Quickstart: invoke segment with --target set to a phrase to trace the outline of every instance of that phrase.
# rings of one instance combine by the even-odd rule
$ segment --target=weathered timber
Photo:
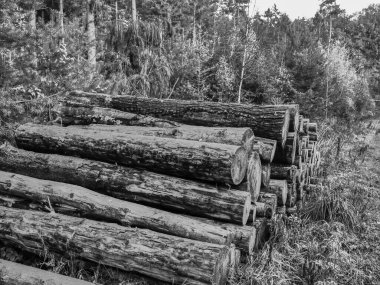
[[[253,148],[258,148],[262,149],[259,152],[262,161],[270,163],[273,161],[277,147],[277,141],[260,137],[255,137],[255,142]]]
[[[289,182],[293,182],[296,169],[296,166],[280,164],[273,164],[275,163],[271,164],[271,179],[277,179],[282,180],[284,179],[288,181]]]
[[[318,129],[317,123],[313,122],[310,122],[308,125],[308,130],[309,132],[313,132],[316,133]]]
[[[270,217],[266,216],[269,218],[271,218],[276,212],[277,204],[278,204],[277,200],[277,196],[276,194],[261,192],[259,197],[258,199],[258,203],[263,203],[267,205],[267,207],[271,209],[271,215]],[[258,210],[257,208],[257,212],[258,214]]]
[[[269,240],[270,236],[270,230],[268,220],[267,218],[256,218],[256,219],[252,224],[253,228],[254,226],[256,230],[256,240],[254,249],[256,250],[261,249],[268,240]]]
[[[318,134],[315,132],[310,132],[308,133],[310,141],[314,141],[312,142],[317,141],[318,141]]]
[[[256,216],[262,218],[271,218],[273,214],[273,208],[268,204],[264,202],[255,202],[256,212]]]
[[[53,112],[56,112],[59,119],[58,122],[65,126],[70,125],[82,125],[97,124],[118,125],[139,126],[162,127],[175,127],[180,125],[179,123],[149,116],[140,115],[109,108],[105,108],[90,106],[81,106],[77,107],[73,106],[67,106],[62,103],[53,108]]]
[[[113,224],[56,214],[51,215],[41,212],[0,207],[0,238],[24,250],[42,255],[47,249],[52,252],[74,256],[124,270],[137,272],[150,277],[176,284],[225,284],[229,270],[230,261],[232,253],[235,249],[233,245],[227,246],[201,242],[168,235],[145,229],[126,227]]]
[[[267,105],[263,106],[229,103],[221,103],[201,101],[165,100],[151,98],[135,97],[122,95],[118,96],[113,96],[105,94],[88,93],[79,91],[72,91],[65,97],[65,104],[69,106],[93,106],[114,108],[123,111],[144,115],[148,115],[159,118],[163,118],[185,124],[194,125],[232,127],[250,127],[256,135],[265,137],[277,140],[282,146],[285,142],[289,126],[290,114],[288,105]]]
[[[299,116],[300,118],[299,109],[299,105],[297,104],[288,104],[283,106],[288,106],[290,113],[289,132],[298,132],[299,128]]]
[[[217,143],[242,146],[247,144],[247,147],[252,147],[248,141],[254,136],[253,131],[249,128],[238,128],[216,127],[207,127],[199,126],[183,125],[176,127],[163,128],[159,127],[150,127],[128,126],[119,126],[97,125],[92,125],[88,126],[80,127],[86,130],[100,131],[106,131],[118,134],[129,135],[153,136],[171,138],[205,142]]]
[[[11,196],[25,198],[31,201],[47,206],[58,204],[71,207],[77,213],[84,217],[101,219],[107,221],[113,221],[125,226],[134,226],[172,235],[201,241],[219,244],[229,244],[232,240],[233,233],[225,230],[214,223],[205,224],[189,217],[121,200],[95,192],[79,186],[58,182],[33,178],[31,177],[0,171],[0,193]]]
[[[268,187],[263,188],[261,192],[263,192],[275,194],[277,195],[277,200],[278,206],[282,206],[285,205],[287,197],[288,189],[288,184],[286,180],[281,180],[271,179],[269,184]]]
[[[39,285],[43,284],[50,285],[89,285],[93,284],[93,283],[62,275],[32,267],[21,264],[0,259],[0,284],[13,285]]]
[[[124,135],[120,133],[111,133],[103,131],[86,130],[82,128],[38,125],[34,124],[26,124],[18,127],[15,133],[15,138],[18,146],[28,150],[79,156],[86,158],[121,164],[127,166],[137,167],[185,178],[197,179],[214,182],[222,182],[232,185],[241,183],[246,174],[248,161],[248,152],[244,147],[230,145],[157,137]]]
[[[262,172],[261,185],[264,187],[268,187],[270,183],[271,178],[270,177],[271,171],[271,167],[270,163],[263,163],[262,166]]]
[[[288,135],[285,146],[283,147],[277,148],[276,151],[274,158],[274,162],[277,163],[294,164],[295,157],[297,152],[297,147],[298,133],[296,132],[290,132],[292,133],[288,133]]]
[[[263,167],[258,153],[254,152],[252,152],[248,161],[247,174],[246,181],[247,179],[247,188],[251,195],[251,197],[252,201],[256,201],[259,195],[262,181],[262,175]]]
[[[217,188],[208,184],[178,178],[137,169],[114,165],[108,163],[60,155],[37,153],[15,148],[5,143],[0,148],[0,170],[12,172],[37,178],[72,184],[80,186],[124,200],[140,203],[159,208],[226,221],[233,221],[240,224],[245,224],[249,216],[251,200],[251,194],[247,192]]]
[[[188,217],[194,219],[201,223],[210,225],[214,224],[218,227],[225,230],[227,232],[232,233],[232,243],[240,250],[244,253],[252,254],[256,240],[257,233],[256,228],[251,225],[247,225],[243,226],[212,220],[204,218],[196,217],[192,217]]]

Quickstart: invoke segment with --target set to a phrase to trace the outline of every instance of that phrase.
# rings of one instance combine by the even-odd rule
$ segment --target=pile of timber
[[[31,253],[43,253],[47,249],[53,253],[74,255],[81,259],[144,275],[175,284],[225,284],[230,276],[234,274],[241,257],[247,261],[269,238],[269,226],[272,218],[279,213],[292,212],[296,205],[302,205],[304,189],[312,189],[310,182],[318,171],[320,157],[316,143],[316,124],[310,123],[299,114],[298,105],[276,105],[264,106],[152,99],[89,93],[75,91],[69,93],[55,109],[59,116],[60,124],[41,125],[27,124],[19,126],[15,133],[16,147],[6,143],[0,146],[0,233],[1,239]]]

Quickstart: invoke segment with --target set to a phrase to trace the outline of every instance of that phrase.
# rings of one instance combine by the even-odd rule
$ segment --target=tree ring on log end
[[[247,150],[243,147],[239,147],[236,151],[234,155],[231,167],[231,174],[232,182],[236,185],[240,184],[243,180],[245,177],[247,171],[248,163],[248,154]]]

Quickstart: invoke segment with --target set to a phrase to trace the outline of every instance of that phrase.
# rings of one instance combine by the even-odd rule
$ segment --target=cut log
[[[260,250],[269,239],[270,237],[270,229],[269,224],[267,218],[258,218],[253,222],[253,226],[254,228],[255,226],[257,235],[256,236],[255,250]]]
[[[277,141],[260,137],[255,137],[255,141],[254,148],[256,144],[257,143],[262,149],[262,154],[260,154],[262,161],[270,163],[273,161],[277,147]]]
[[[313,132],[316,133],[318,129],[317,127],[317,123],[311,122],[308,124],[308,130],[309,132]]]
[[[226,221],[233,221],[240,224],[245,224],[250,212],[251,196],[249,192],[227,190],[223,188],[218,189],[210,185],[137,169],[119,166],[97,161],[51,154],[36,153],[15,148],[9,145],[5,144],[0,147],[0,170],[8,171],[41,179],[45,179],[77,185],[124,200],[140,203],[163,209],[169,209],[174,211]]]
[[[285,165],[281,164],[271,164],[271,179],[287,180],[289,182],[293,183],[294,179],[294,176],[296,171],[296,167],[294,166]]]
[[[89,285],[93,284],[93,283],[62,275],[32,267],[21,264],[8,261],[0,259],[0,284],[17,285],[39,285],[43,284],[52,285]]]
[[[222,103],[199,101],[165,100],[151,98],[135,97],[122,95],[118,96],[114,96],[103,94],[88,93],[79,91],[73,91],[66,96],[65,100],[65,104],[69,106],[92,106],[113,108],[118,110],[172,120],[183,124],[209,126],[236,127],[250,127],[256,135],[265,137],[276,140],[284,146],[289,126],[290,113],[288,105],[267,105],[263,106],[228,103]]]
[[[130,113],[110,108],[105,108],[90,106],[82,106],[78,107],[68,106],[62,103],[53,108],[53,112],[55,112],[61,121],[58,121],[64,125],[82,125],[97,124],[118,125],[139,126],[162,127],[175,127],[180,125],[179,123],[163,119]]]
[[[114,163],[119,163],[123,165],[142,168],[179,177],[197,179],[214,182],[221,182],[236,186],[241,183],[246,175],[248,160],[248,151],[243,147],[221,144],[200,142],[176,139],[146,136],[138,136],[126,135],[101,131],[85,130],[81,128],[38,125],[34,124],[26,124],[18,127],[15,133],[15,138],[18,146],[28,150],[78,156]]]
[[[99,132],[106,131],[114,133],[116,135],[122,134],[135,136],[137,135],[162,137],[195,141],[217,143],[242,146],[247,144],[247,147],[252,147],[249,142],[254,135],[250,128],[204,127],[200,126],[182,125],[178,127],[163,128],[157,127],[122,126],[94,125],[89,125],[91,126],[79,127],[79,128]],[[77,126],[73,128],[78,128]]]
[[[294,164],[295,157],[297,152],[297,147],[298,133],[296,132],[291,132],[293,133],[288,133],[288,136],[286,142],[285,147],[281,148],[277,148],[274,159],[274,162],[278,163],[293,164]]]
[[[270,183],[271,177],[270,179],[271,171],[271,167],[270,163],[263,163],[262,166],[262,172],[261,185],[264,187],[268,187]]]
[[[235,249],[233,245],[227,246],[201,242],[154,232],[146,229],[124,227],[118,225],[57,214],[51,215],[41,212],[0,207],[0,237],[5,241],[10,242],[15,246],[27,251],[38,254],[42,254],[48,250],[52,252],[62,253],[128,271],[133,271],[164,281],[177,284],[225,284],[229,270],[230,260],[232,253]]]
[[[200,222],[200,223],[212,225],[213,224],[219,228],[223,229],[227,232],[232,233],[232,243],[240,250],[244,253],[248,254],[252,254],[256,241],[257,231],[256,233],[256,228],[251,225],[242,226],[226,223],[221,222],[198,217],[190,217],[188,218],[194,219]]]
[[[254,152],[252,152],[249,159],[247,170],[247,188],[251,195],[251,197],[252,201],[256,201],[259,195],[261,186],[262,178],[262,172],[263,170],[259,155],[258,153]]]
[[[288,182],[285,180],[281,180],[271,179],[268,187],[264,188],[263,188],[261,192],[268,193],[276,194],[277,196],[277,200],[278,206],[283,206],[287,203],[286,202],[288,191]]]
[[[257,203],[262,203],[266,204],[266,207],[272,209],[270,210],[271,214],[270,217],[266,216],[267,218],[271,218],[276,212],[277,204],[278,204],[277,199],[277,194],[267,193],[261,192]],[[260,216],[259,213],[259,209],[257,208],[257,215]],[[257,206],[257,204],[255,205]]]
[[[48,206],[57,204],[70,207],[77,213],[84,217],[100,219],[106,221],[113,221],[125,226],[131,226],[149,229],[159,232],[181,237],[207,242],[219,244],[230,244],[234,233],[225,230],[221,227],[215,226],[213,222],[206,224],[185,216],[168,212],[145,206],[121,200],[95,192],[79,186],[58,182],[43,180],[21,175],[0,171],[0,193],[11,196],[21,197],[40,204]]]
[[[299,128],[299,105],[297,104],[286,104],[288,105],[283,105],[288,107],[290,112],[290,119],[289,128],[289,132],[298,132]]]

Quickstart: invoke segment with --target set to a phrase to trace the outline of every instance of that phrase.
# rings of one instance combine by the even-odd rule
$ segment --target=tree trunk
[[[278,206],[283,206],[287,203],[286,202],[288,190],[288,185],[286,180],[279,180],[271,179],[268,187],[262,189],[262,193],[266,193],[264,192],[275,194],[277,195],[277,198]]]
[[[277,140],[280,145],[284,145],[286,140],[289,123],[289,109],[284,105],[268,105],[264,106],[224,103],[175,100],[162,100],[158,99],[127,96],[113,96],[102,94],[89,93],[77,91],[72,91],[66,98],[66,104],[71,105],[71,101],[76,105],[107,107],[143,115],[149,115],[159,118],[163,118],[186,124],[193,125],[233,127],[250,127],[253,131],[255,135]]]
[[[56,285],[90,285],[94,283],[92,283],[82,280],[77,279],[47,271],[17,263],[4,260],[0,258],[0,284],[15,285],[39,285],[43,284]]]
[[[91,107],[93,106],[73,107],[61,105],[55,107],[53,110],[62,121],[57,120],[65,126],[70,125],[80,125],[99,124],[116,125],[139,126],[164,127],[175,127],[181,124],[167,120],[125,112],[109,108]]]
[[[213,222],[209,223],[200,223],[192,218],[121,200],[92,191],[82,187],[64,183],[38,179],[16,174],[0,171],[0,193],[11,196],[21,197],[42,205],[48,206],[53,205],[53,209],[57,205],[70,207],[73,214],[77,213],[81,216],[107,221],[113,221],[125,226],[144,228],[159,232],[181,237],[207,242],[219,244],[230,244],[232,240],[233,232],[225,230]]]
[[[50,154],[36,153],[14,148],[4,144],[0,149],[0,170],[8,171],[41,179],[45,179],[77,185],[124,200],[140,203],[163,209],[169,209],[174,211],[226,221],[233,221],[240,224],[245,224],[249,216],[251,200],[250,193],[223,188],[219,189],[210,185],[146,171],[95,161],[72,157]]]
[[[261,159],[265,162],[271,163],[273,161],[276,151],[277,145],[277,141],[260,137],[255,137],[254,149],[257,148],[260,155]]]
[[[135,135],[146,136],[152,136],[195,141],[225,144],[231,145],[244,146],[252,148],[250,140],[253,136],[253,131],[249,128],[240,128],[206,127],[199,126],[183,125],[176,127],[163,128],[159,127],[122,126],[94,125],[83,127],[74,127],[77,128],[81,128],[85,130],[90,130],[100,132],[104,131],[119,134],[137,136]]]
[[[94,10],[94,6],[95,4],[93,0],[87,0],[87,37],[88,51],[87,51],[89,70],[89,79],[92,80],[95,74],[96,70],[96,30],[95,25]]]
[[[135,25],[137,22],[137,11],[136,4],[136,0],[132,0],[132,20]]]
[[[137,167],[185,178],[199,179],[207,181],[225,183],[231,185],[237,185],[242,182],[246,174],[248,161],[248,151],[243,147],[221,144],[200,142],[157,137],[125,135],[121,133],[110,133],[106,131],[97,131],[74,127],[63,128],[56,126],[49,126],[30,124],[26,124],[18,127],[15,133],[16,142],[18,146],[28,150],[78,156],[113,163],[119,163],[126,166]]]
[[[146,229],[131,228],[103,222],[87,220],[82,218],[70,217],[58,214],[49,215],[45,213],[25,210],[18,210],[0,207],[0,237],[5,241],[11,242],[22,249],[33,253],[42,254],[47,251],[62,253],[128,271],[134,271],[161,280],[180,285],[184,282],[188,284],[226,284],[230,260],[234,246],[219,245],[191,240],[154,232]]]
[[[63,4],[63,0],[60,0],[59,5],[59,19],[60,31],[62,39],[63,39],[64,33],[64,19]]]

